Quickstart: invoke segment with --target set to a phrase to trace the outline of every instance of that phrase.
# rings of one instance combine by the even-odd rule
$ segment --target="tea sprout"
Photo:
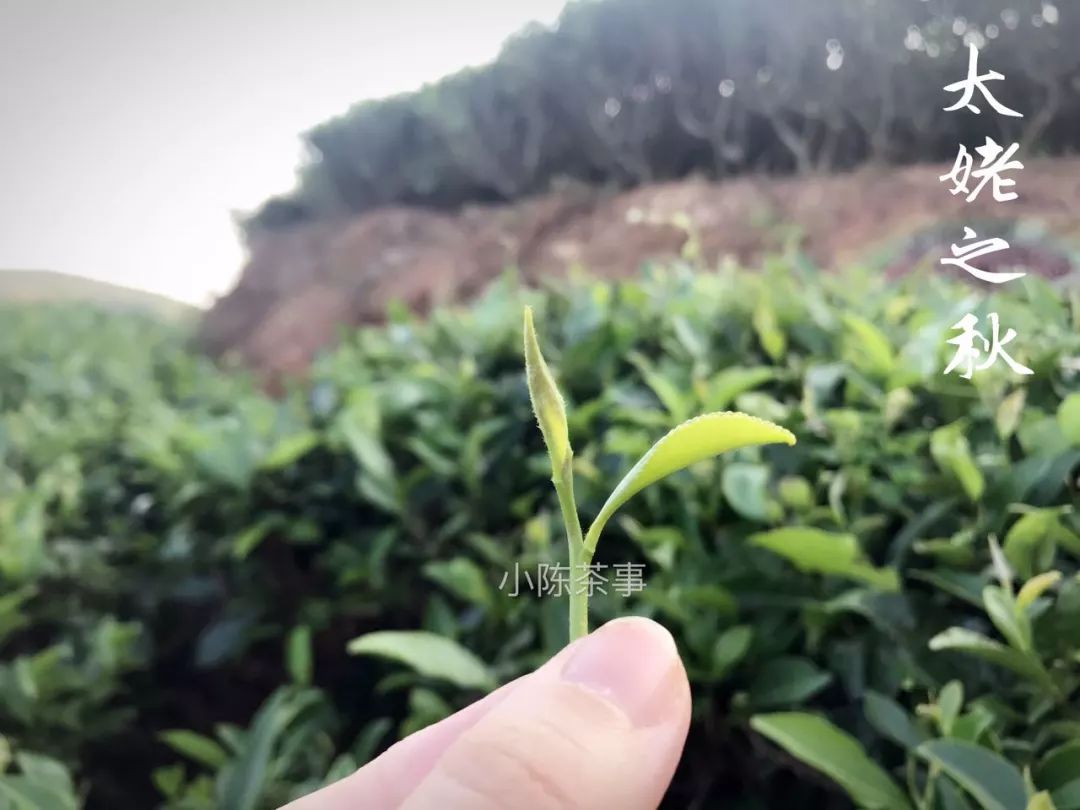
[[[641,490],[673,473],[718,454],[745,447],[777,443],[792,445],[796,440],[792,433],[768,421],[739,412],[715,412],[702,415],[679,424],[655,443],[638,461],[613,490],[587,531],[583,534],[575,500],[573,481],[573,453],[570,441],[564,400],[542,355],[534,326],[532,310],[526,306],[524,314],[524,348],[528,386],[533,409],[545,441],[552,467],[552,479],[557,495],[567,536],[571,572],[587,569],[593,558],[601,532],[615,512]],[[588,595],[585,589],[570,588],[569,635],[571,641],[588,634]]]

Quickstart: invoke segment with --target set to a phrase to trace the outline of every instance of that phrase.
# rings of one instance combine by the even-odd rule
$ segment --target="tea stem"
[[[569,600],[569,642],[585,636],[588,632],[588,593],[586,588],[577,586],[577,577],[586,563],[583,536],[576,505],[573,488],[572,457],[568,457],[558,472],[552,478],[558,498],[566,530],[569,553],[570,577]]]

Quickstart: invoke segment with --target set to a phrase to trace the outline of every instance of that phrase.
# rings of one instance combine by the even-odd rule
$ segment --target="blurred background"
[[[922,809],[985,806],[963,778],[943,778],[918,745],[957,738],[995,758],[975,779],[1031,768],[1061,809],[1080,805],[1080,755],[1060,752],[1076,739],[1077,475],[1080,458],[1080,50],[1080,16],[1062,0],[589,0],[443,4],[404,0],[387,9],[339,2],[47,3],[7,0],[0,20],[0,808],[272,808],[349,772],[396,741],[532,667],[566,643],[565,600],[500,590],[504,573],[567,559],[522,372],[520,307],[533,304],[544,349],[568,396],[582,516],[593,516],[618,478],[666,429],[703,410],[737,409],[779,422],[799,435],[797,447],[756,449],[694,467],[629,505],[604,536],[600,560],[645,564],[645,590],[596,598],[593,623],[632,612],[661,619],[677,637],[695,689],[695,726],[665,806],[755,808],[867,804],[833,769],[767,741],[750,719],[777,710],[812,711],[852,738]],[[968,380],[944,375],[951,327],[968,311],[1017,331],[1008,353],[1036,372],[1026,380],[994,367]],[[940,177],[988,138],[1018,148],[1017,201],[954,196]],[[977,265],[1027,276],[995,287],[938,264],[968,227],[1011,246]],[[994,97],[1023,117],[943,110],[957,99],[942,88],[966,77],[973,44]],[[982,593],[1056,571],[1062,575],[1016,610],[1029,635],[1003,632]],[[952,628],[1018,647],[1010,665],[961,645],[930,641]],[[450,658],[424,635],[351,643],[383,630],[438,634],[455,642]],[[988,537],[1003,548],[993,567]]]

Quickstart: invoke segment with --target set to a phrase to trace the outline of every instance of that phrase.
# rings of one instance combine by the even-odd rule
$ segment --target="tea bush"
[[[865,274],[819,275],[799,257],[786,257],[755,273],[652,266],[641,280],[609,285],[582,280],[525,293],[509,278],[469,308],[439,311],[424,322],[396,312],[387,326],[353,332],[286,396],[271,400],[243,375],[217,370],[187,349],[184,335],[136,318],[41,308],[6,309],[0,351],[0,807],[267,808],[347,773],[398,738],[474,700],[483,689],[529,670],[566,643],[566,599],[528,592],[523,574],[566,560],[549,466],[531,411],[521,356],[521,305],[530,302],[568,405],[579,508],[591,519],[615,481],[665,430],[695,413],[730,408],[767,418],[796,432],[798,445],[748,449],[689,469],[637,496],[609,525],[596,562],[644,565],[641,591],[593,595],[592,623],[630,612],[656,617],[675,634],[693,684],[694,722],[666,807],[822,807],[869,806],[969,807],[993,799],[1011,810],[1029,789],[1052,791],[1058,808],[1080,807],[1078,663],[1080,521],[1074,511],[1080,455],[1080,294],[1028,278],[993,296],[925,275],[890,287]],[[1006,349],[1036,373],[1025,379],[994,368],[967,380],[944,374],[951,326],[967,312],[995,313],[1019,335]]]

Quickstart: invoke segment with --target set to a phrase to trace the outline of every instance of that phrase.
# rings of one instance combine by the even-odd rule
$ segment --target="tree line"
[[[867,162],[890,164],[954,158],[960,142],[974,148],[988,135],[1002,142],[1019,142],[1027,153],[1062,154],[1077,145],[1080,116],[1080,14],[1038,0],[578,0],[569,4],[553,27],[532,24],[510,39],[490,66],[464,70],[415,92],[364,102],[303,135],[310,156],[292,193],[269,200],[242,223],[248,235],[393,204],[454,208],[466,203],[508,201],[546,190],[563,178],[595,185],[627,186],[699,173],[716,179],[753,172],[779,174],[845,170]],[[942,88],[967,76],[969,42],[980,47],[980,74],[994,69],[1006,78],[987,85],[999,100],[1024,114],[1023,119],[942,110],[952,99]]]

